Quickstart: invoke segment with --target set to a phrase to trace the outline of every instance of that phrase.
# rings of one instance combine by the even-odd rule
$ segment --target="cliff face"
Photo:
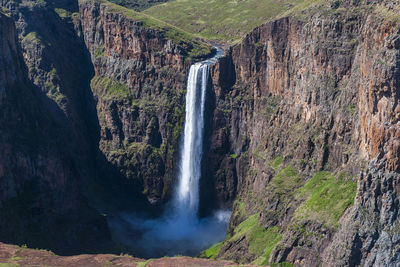
[[[75,162],[73,151],[68,148],[68,143],[60,124],[50,115],[48,110],[41,100],[44,96],[41,90],[29,81],[21,50],[19,45],[13,20],[5,15],[0,13],[0,63],[1,91],[0,112],[0,130],[1,134],[0,147],[0,177],[2,181],[0,189],[0,222],[1,228],[0,235],[1,241],[17,243],[25,243],[31,246],[51,248],[61,253],[72,253],[99,248],[98,242],[108,243],[110,238],[105,220],[91,207],[83,196],[79,187],[79,181],[83,176]]]
[[[136,14],[107,3],[101,4],[97,1],[82,2],[79,7],[77,1],[10,1],[1,1],[2,10],[7,10],[10,17],[3,15],[4,36],[2,43],[1,96],[4,106],[3,119],[0,124],[5,133],[3,154],[0,171],[5,181],[1,223],[7,231],[0,232],[3,242],[26,243],[30,246],[48,248],[60,253],[73,253],[98,249],[99,244],[105,249],[111,249],[109,233],[104,219],[89,204],[109,214],[126,208],[151,211],[153,207],[169,198],[176,173],[175,167],[178,159],[178,144],[184,117],[184,92],[186,85],[186,74],[192,60],[211,53],[210,47],[179,31],[138,18]],[[56,231],[65,225],[65,231]],[[13,18],[17,27],[11,26]]]
[[[236,166],[232,172],[237,175],[238,193],[231,221],[230,234],[222,246],[218,257],[245,262],[261,263],[286,261],[299,265],[315,266],[320,265],[389,264],[395,262],[398,251],[397,239],[398,193],[396,189],[399,176],[399,97],[399,28],[395,14],[397,6],[389,0],[371,4],[337,1],[327,3],[266,24],[254,30],[213,70],[217,107],[214,113],[213,147],[224,147],[223,153],[210,151],[221,159],[218,172]],[[236,79],[233,86],[224,80],[227,76]]]
[[[137,14],[127,10],[118,10],[110,3],[89,2],[81,2],[80,9],[82,24],[83,34],[95,68],[95,76],[92,80],[92,88],[97,104],[97,110],[101,131],[100,148],[106,157],[120,172],[129,182],[131,187],[143,193],[147,198],[149,202],[155,205],[163,202],[169,198],[177,171],[175,168],[179,157],[178,151],[179,141],[184,119],[184,103],[186,83],[186,75],[190,66],[190,60],[187,53],[191,48],[183,41],[172,40],[161,28],[145,26],[143,21],[137,18]]]
[[[342,264],[385,265],[397,264],[399,260],[398,204],[400,196],[398,190],[400,166],[399,156],[400,124],[399,118],[400,58],[400,41],[398,21],[374,21],[375,17],[369,16],[361,33],[361,39],[357,57],[359,64],[359,80],[357,86],[359,97],[359,146],[361,157],[367,161],[368,166],[359,174],[357,194],[353,208],[343,218],[341,227],[323,256],[330,265]]]
[[[5,101],[6,95],[6,86],[16,83],[18,76],[21,76],[22,72],[21,59],[17,52],[17,47],[15,27],[12,20],[5,14],[1,12],[1,51],[1,60],[6,68],[4,67],[0,69],[0,73],[1,77],[0,83],[1,101]]]

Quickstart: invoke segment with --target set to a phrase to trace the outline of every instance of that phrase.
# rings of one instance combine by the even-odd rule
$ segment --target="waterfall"
[[[213,58],[191,65],[187,82],[185,122],[180,154],[178,181],[171,203],[167,205],[164,215],[155,219],[144,218],[137,214],[122,214],[116,218],[107,219],[116,235],[135,250],[137,254],[147,258],[166,256],[173,256],[177,254],[194,255],[225,238],[230,216],[230,211],[218,210],[211,216],[204,218],[197,218],[199,203],[199,183],[201,175],[201,159],[202,161],[205,118],[205,107],[207,92],[210,79],[210,65],[215,63],[223,54],[223,50],[218,48],[216,54]],[[136,239],[139,232],[141,235],[140,240]]]
[[[203,145],[204,125],[205,102],[209,73],[209,66],[207,62],[205,63],[197,63],[191,66],[187,83],[185,124],[184,133],[183,146],[181,150],[181,159],[179,173],[179,181],[175,201],[176,215],[182,219],[195,219],[199,203],[199,181],[201,174],[201,162]]]
[[[183,138],[183,145],[180,152],[181,159],[179,169],[179,182],[173,204],[175,211],[175,217],[179,220],[185,221],[190,220],[195,221],[199,204],[199,182],[201,175],[201,164],[203,145],[205,114],[205,104],[209,79],[209,66],[214,63],[224,54],[223,50],[217,47],[217,52],[213,58],[197,63],[191,66],[189,73],[187,84],[184,133]]]

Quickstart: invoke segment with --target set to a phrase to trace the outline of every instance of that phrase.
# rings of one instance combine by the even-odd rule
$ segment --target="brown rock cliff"
[[[261,26],[245,37],[242,43],[233,47],[230,55],[216,66],[214,73],[214,83],[217,107],[214,113],[213,147],[224,147],[222,154],[212,150],[212,156],[222,158],[221,162],[231,162],[228,167],[223,163],[217,168],[217,173],[235,167],[233,173],[237,174],[238,195],[231,221],[230,233],[234,236],[236,226],[250,215],[257,213],[260,224],[266,229],[277,226],[282,236],[267,260],[271,263],[288,261],[298,266],[395,264],[398,251],[396,235],[398,196],[397,192],[399,143],[398,105],[399,69],[399,26],[390,16],[394,3],[390,1],[380,1],[372,3],[348,3],[343,1],[337,4],[329,2],[320,7],[297,13]],[[357,196],[353,206],[340,216],[339,227],[330,225],[323,218],[313,217],[302,219],[301,214],[306,199],[299,198],[299,193],[315,173],[323,170],[343,178],[350,184],[357,178],[358,183]],[[242,243],[234,238],[224,242],[218,257],[245,262],[255,260],[258,256],[251,251],[252,241],[244,239]],[[287,184],[291,175],[277,188],[277,183],[289,170],[296,179]],[[223,81],[228,76],[237,80],[233,86]],[[235,177],[224,172],[223,177]],[[376,218],[373,224],[370,218]]]

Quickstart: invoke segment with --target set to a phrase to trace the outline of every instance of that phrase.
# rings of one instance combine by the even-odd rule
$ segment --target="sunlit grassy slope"
[[[294,9],[303,8],[317,1],[309,0],[175,0],[163,4],[157,5],[143,11],[144,13],[176,26],[188,32],[194,33],[205,39],[222,41],[228,43],[233,43],[241,39],[247,33],[256,27],[269,20],[276,17],[289,12]]]
[[[197,57],[207,55],[212,52],[212,47],[202,40],[198,38],[195,34],[190,33],[175,26],[167,23],[159,19],[143,13],[134,11],[134,10],[123,7],[113,3],[106,0],[101,0],[101,3],[108,6],[109,10],[112,12],[121,13],[127,17],[137,21],[141,21],[145,27],[152,28],[164,33],[165,37],[174,41],[178,44],[182,45],[188,53],[188,57]]]
[[[109,1],[127,8],[133,9],[137,11],[140,11],[150,7],[157,4],[168,1],[169,0],[111,0]]]

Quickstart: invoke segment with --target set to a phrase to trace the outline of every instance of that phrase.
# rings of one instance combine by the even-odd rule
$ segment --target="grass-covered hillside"
[[[289,12],[292,10],[297,10],[308,6],[315,2],[321,2],[317,0],[218,0],[176,0],[154,6],[144,11],[144,13],[176,26],[188,32],[197,34],[201,37],[206,39],[232,43],[239,41],[244,35],[256,27],[269,20]]]
[[[141,11],[154,5],[168,1],[169,0],[109,0],[112,2],[119,5],[123,6],[127,8],[133,9],[137,11]]]
[[[165,22],[157,18],[147,14],[129,9],[106,0],[101,0],[102,4],[106,4],[110,12],[120,13],[127,17],[136,21],[141,21],[145,27],[155,29],[163,33],[165,37],[184,47],[187,52],[189,57],[200,57],[212,53],[212,47],[203,40],[199,39],[196,35],[181,29],[171,24]]]
[[[268,196],[284,206],[289,206],[295,203],[302,203],[295,209],[293,217],[288,228],[305,240],[310,245],[312,238],[320,238],[317,234],[307,229],[310,219],[316,225],[320,225],[329,229],[336,229],[339,225],[339,219],[348,208],[353,205],[356,193],[356,182],[343,172],[336,175],[326,171],[316,172],[309,181],[304,184],[300,174],[293,166],[282,167],[282,158],[278,157],[269,165],[277,172],[265,189]],[[233,258],[240,263],[250,262],[255,265],[260,266],[266,265],[274,248],[279,245],[284,232],[278,225],[266,227],[259,221],[260,213],[251,213],[251,207],[247,206],[239,197],[235,202],[236,208],[233,215],[235,217],[240,216],[245,218],[224,241],[216,244],[201,253],[201,257],[212,259],[218,258],[221,249],[225,248],[224,254],[229,258]],[[249,196],[253,207],[262,204],[263,200],[256,197],[252,191]],[[245,248],[246,252],[241,251],[241,255],[237,257],[238,250]],[[294,266],[286,263],[276,266]],[[247,244],[240,249],[241,242]],[[261,206],[261,210],[266,211],[266,207]],[[285,208],[279,212],[287,212]],[[278,211],[274,216],[280,216]],[[225,249],[237,246],[235,249]]]

